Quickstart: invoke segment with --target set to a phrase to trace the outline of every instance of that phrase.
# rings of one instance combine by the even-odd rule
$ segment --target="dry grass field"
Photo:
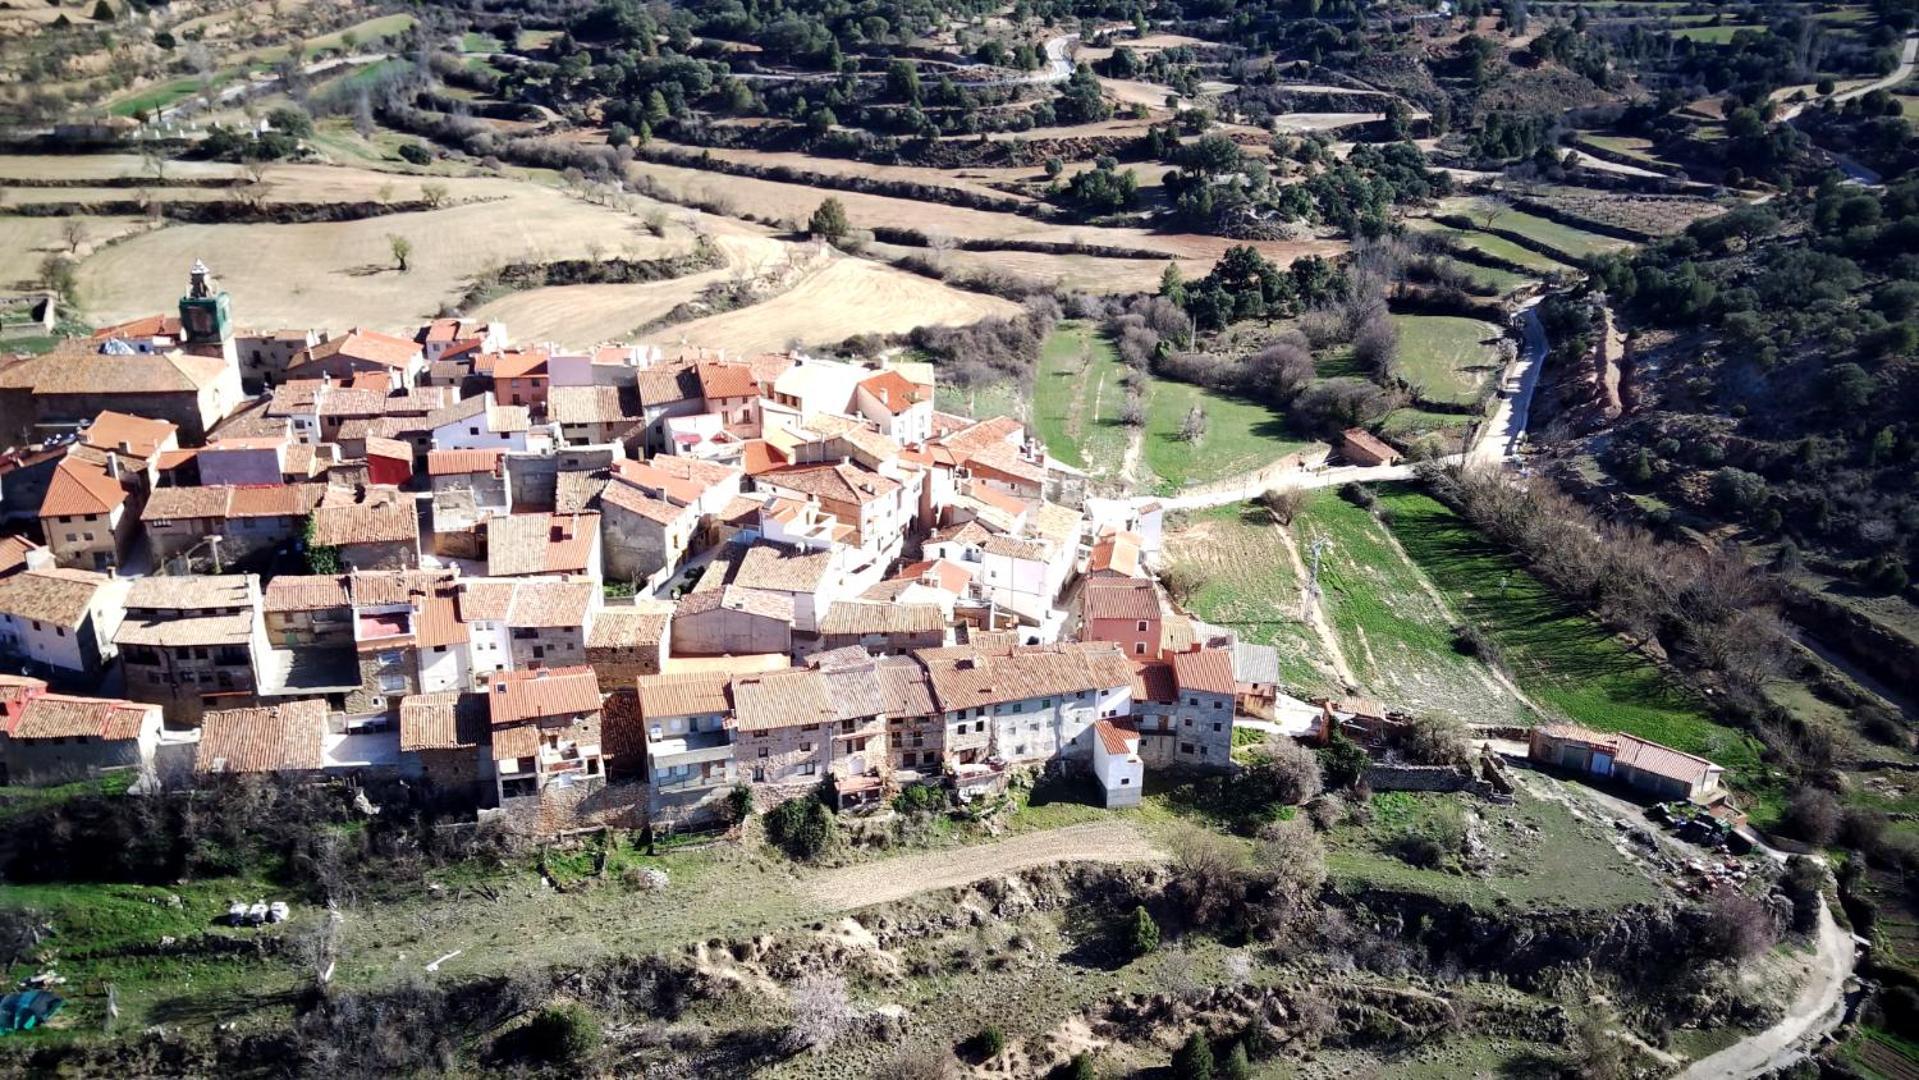
[[[233,296],[239,319],[260,327],[361,325],[382,330],[410,329],[464,292],[476,274],[498,263],[586,257],[596,248],[609,255],[664,256],[690,248],[693,239],[676,225],[664,240],[650,236],[636,216],[580,202],[553,190],[521,184],[506,199],[348,222],[288,225],[175,225],[117,244],[81,261],[80,299],[96,321],[110,322],[171,308],[177,299],[180,275],[197,257],[214,269]],[[405,237],[413,247],[408,272],[398,271],[388,236]]]
[[[604,284],[548,287],[509,294],[479,307],[473,315],[503,322],[516,341],[557,341],[577,347],[627,338],[633,329],[662,316],[680,304],[694,299],[704,287],[723,280],[729,271],[717,270],[681,278],[642,284]],[[674,331],[667,331],[657,336],[674,337]]]
[[[1237,242],[1223,237],[1176,233],[1160,233],[1145,229],[1052,224],[1019,215],[955,207],[891,197],[849,192],[827,192],[801,185],[739,177],[656,163],[635,163],[633,174],[649,178],[663,190],[683,199],[725,200],[732,212],[798,224],[828,195],[841,200],[855,228],[889,227],[911,229],[963,239],[1036,241],[1111,246],[1156,252],[1174,258],[1198,260],[1209,264]],[[1343,240],[1255,241],[1262,254],[1284,265],[1306,254],[1334,255],[1347,249]]]
[[[64,232],[68,218],[0,215],[0,269],[0,288],[23,288],[33,286],[43,259],[52,254],[71,254]],[[110,240],[142,231],[152,227],[145,219],[134,217],[110,217],[82,216],[77,219],[85,226],[85,239],[80,248],[81,255]]]
[[[1011,316],[1019,307],[1003,299],[954,289],[929,279],[862,260],[840,256],[810,274],[789,291],[752,306],[668,328],[658,336],[691,345],[722,348],[739,353],[774,351],[795,340],[807,343],[833,342],[862,333],[903,333],[922,325],[962,325],[990,315]]]
[[[1211,266],[1210,260],[1166,260],[1113,258],[1085,255],[1056,255],[1021,252],[975,252],[952,250],[940,256],[941,264],[954,278],[989,272],[1005,273],[1036,282],[1061,285],[1067,289],[1091,293],[1123,295],[1157,290],[1166,263],[1176,261],[1188,281],[1205,275]],[[875,243],[868,250],[889,260],[911,255],[926,256],[925,249]]]

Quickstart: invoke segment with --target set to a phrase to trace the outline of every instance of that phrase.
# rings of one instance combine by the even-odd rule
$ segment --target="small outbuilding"
[[[1137,731],[1117,725],[1110,720],[1102,719],[1095,723],[1093,766],[1104,796],[1104,803],[1107,808],[1121,808],[1139,805],[1142,797],[1144,767],[1140,752],[1140,736]]]
[[[1598,778],[1609,778],[1662,799],[1704,802],[1719,794],[1724,768],[1703,758],[1624,733],[1604,733],[1571,724],[1549,724],[1533,729],[1528,755],[1532,760]]]
[[[1403,456],[1401,452],[1363,429],[1355,427],[1342,432],[1341,453],[1349,463],[1361,466],[1378,466],[1396,464]]]

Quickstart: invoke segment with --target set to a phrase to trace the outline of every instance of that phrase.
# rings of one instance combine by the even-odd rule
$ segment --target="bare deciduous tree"
[[[790,1052],[810,1051],[823,1052],[850,1029],[856,1018],[843,977],[810,971],[794,983],[788,993],[792,1016],[785,1039]]]
[[[70,217],[62,223],[62,236],[66,244],[69,254],[77,253],[81,245],[87,241],[89,234],[89,229],[85,221],[77,217]]]

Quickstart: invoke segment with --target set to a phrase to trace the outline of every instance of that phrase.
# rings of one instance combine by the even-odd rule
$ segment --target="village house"
[[[846,588],[838,565],[838,554],[833,550],[789,549],[762,542],[736,551],[724,562],[716,558],[709,571],[730,570],[729,582],[736,586],[780,596],[790,601],[792,628],[811,644],[836,597]]]
[[[646,451],[656,453],[666,450],[665,421],[670,417],[695,415],[705,411],[704,400],[694,365],[675,363],[642,369],[636,373],[636,390],[641,407],[642,435],[641,442]]]
[[[39,510],[42,532],[57,564],[61,567],[111,572],[121,566],[138,534],[138,506],[130,498],[119,455],[108,452],[102,465],[70,454],[56,467]]]
[[[1705,803],[1720,794],[1724,768],[1706,759],[1625,733],[1603,733],[1564,722],[1536,726],[1531,735],[1529,753],[1531,760],[1601,779],[1609,779],[1662,800],[1683,800]]]
[[[281,483],[288,470],[287,451],[292,442],[291,436],[233,436],[216,434],[194,454],[202,486],[241,485],[265,485]]]
[[[354,622],[347,575],[281,575],[273,578],[265,588],[262,605],[266,639],[270,646],[279,649],[350,646],[354,639]]]
[[[438,362],[459,345],[468,344],[482,352],[495,353],[505,349],[509,343],[505,323],[458,318],[439,318],[431,321],[417,332],[414,341],[421,346],[425,361]]]
[[[411,695],[401,702],[399,714],[399,751],[418,760],[421,773],[432,789],[456,805],[472,802],[487,806],[493,802],[497,792],[490,780],[490,723],[486,693],[449,691]]]
[[[336,380],[350,380],[362,374],[386,375],[393,386],[410,386],[416,384],[426,359],[417,343],[375,331],[354,327],[341,336],[317,343],[299,354],[287,371],[288,379],[318,379],[324,376]]]
[[[410,596],[418,669],[418,692],[425,693],[468,690],[474,685],[471,669],[471,633],[460,617],[458,601],[459,587],[452,579],[428,580]]]
[[[97,685],[115,654],[114,635],[125,612],[120,601],[122,586],[97,573],[52,567],[26,570],[0,578],[0,655],[23,662],[57,680],[70,680],[76,685]]]
[[[492,374],[495,398],[512,406],[524,406],[534,415],[545,416],[551,382],[548,366],[548,352],[542,349],[512,349],[493,357]]]
[[[490,737],[500,803],[546,795],[552,788],[589,790],[604,783],[605,763],[602,747],[602,699],[597,679],[589,667],[499,673],[490,676],[487,691]]]
[[[178,450],[178,427],[170,421],[126,414],[108,410],[100,413],[80,431],[79,445],[104,454],[118,455],[123,467],[146,475],[146,480],[150,485],[152,478],[149,467],[162,453]]]
[[[609,579],[634,583],[637,588],[651,585],[676,571],[688,553],[701,519],[697,501],[678,503],[650,495],[643,489],[615,475],[602,491],[599,499],[605,537],[606,574]]]
[[[702,362],[695,366],[695,375],[699,384],[705,412],[718,415],[728,430],[745,437],[757,436],[761,425],[759,406],[761,389],[750,364]]]
[[[491,577],[538,575],[584,575],[597,580],[600,576],[600,515],[595,513],[495,515],[487,521],[487,574]]]
[[[555,385],[548,394],[546,405],[548,419],[559,427],[562,441],[569,446],[609,443],[626,438],[632,431],[635,443],[642,423],[641,411],[636,394],[611,385],[591,385],[565,386]]]
[[[916,655],[926,667],[935,698],[946,720],[944,740],[949,765],[989,767],[993,761],[1011,764],[1042,763],[1056,758],[1090,767],[1094,721],[1131,715],[1133,674],[1118,646],[1107,643],[1018,646],[1008,643],[991,646],[969,645],[922,651]]]
[[[1105,641],[1117,644],[1130,659],[1157,659],[1161,654],[1164,630],[1162,605],[1157,585],[1150,580],[1127,577],[1101,577],[1085,579],[1077,597],[1079,624],[1078,639],[1084,641]]]
[[[1237,689],[1230,650],[1204,649],[1172,655],[1173,678],[1178,697],[1170,732],[1151,733],[1172,743],[1170,754],[1162,748],[1159,756],[1172,765],[1230,768]]]
[[[933,394],[927,389],[910,382],[895,370],[884,370],[857,383],[853,404],[858,415],[876,426],[879,431],[900,445],[919,445],[931,438]]]
[[[456,490],[470,492],[472,509],[504,513],[512,511],[511,492],[506,480],[504,465],[505,451],[497,449],[474,450],[434,450],[427,455],[427,471],[430,489],[436,496],[435,505],[439,505],[438,495]]]
[[[255,574],[212,576],[147,577],[132,582],[124,601],[126,614],[113,638],[125,671],[126,693],[131,700],[162,705],[170,726],[194,727],[208,710],[251,703],[255,692],[255,656],[266,647],[259,583]]]
[[[636,682],[640,721],[644,730],[650,818],[668,825],[692,821],[712,813],[740,777],[734,760],[733,735],[727,722],[733,709],[728,695],[729,673],[717,671],[640,676]]]
[[[585,664],[588,643],[604,597],[597,580],[546,581],[530,580],[511,585],[511,596],[503,617],[497,620],[507,637],[507,654],[512,670],[521,671]],[[473,663],[476,671],[481,670],[478,652]],[[496,587],[510,582],[495,582]]]
[[[1250,715],[1270,718],[1278,697],[1279,667],[1277,650],[1273,646],[1252,644],[1235,640],[1232,645],[1234,675],[1236,687],[1236,702],[1240,711]]]
[[[1156,501],[1139,502],[1129,499],[1114,499],[1093,497],[1085,499],[1082,508],[1093,535],[1097,538],[1112,534],[1123,534],[1137,541],[1142,564],[1156,565],[1163,543],[1164,506]]]
[[[1093,772],[1102,789],[1105,806],[1110,809],[1138,806],[1143,796],[1144,776],[1144,760],[1140,754],[1141,738],[1138,732],[1115,721],[1103,719],[1095,723]]]
[[[913,508],[902,498],[903,486],[900,482],[848,463],[829,465],[795,465],[756,477],[755,487],[800,502],[815,501],[823,511],[851,529],[846,542],[863,553],[865,563],[881,572],[900,556]]]
[[[22,536],[0,536],[0,578],[33,569],[43,569],[54,565],[51,553],[46,547]]]
[[[1342,432],[1340,448],[1342,456],[1351,464],[1368,467],[1396,464],[1404,456],[1398,450],[1361,428],[1349,428]]]
[[[828,651],[858,646],[871,654],[899,654],[948,644],[948,619],[938,604],[836,600],[820,622],[820,645]]]
[[[223,566],[236,565],[270,552],[289,549],[301,536],[308,516],[323,494],[323,485],[305,485],[165,487],[155,489],[140,517],[155,561],[163,563],[193,551]]]
[[[824,680],[827,699],[832,710],[833,723],[828,730],[828,768],[834,779],[834,791],[840,809],[876,804],[883,795],[892,772],[888,749],[890,696],[881,679],[878,660],[857,646],[827,651],[813,658],[812,666]]]
[[[413,571],[374,571],[349,574],[349,593],[352,603],[355,688],[346,694],[340,710],[346,714],[349,732],[385,728],[396,715],[399,702],[406,696],[421,692],[421,660],[415,603],[419,596],[448,579],[450,575]]]
[[[874,602],[908,604],[932,604],[938,607],[949,624],[955,620],[958,607],[968,601],[972,593],[973,572],[959,563],[942,559],[931,559],[903,566],[890,577],[870,587],[860,594],[860,599]]]
[[[763,805],[810,792],[827,774],[832,761],[833,734],[838,720],[828,693],[825,675],[816,669],[806,668],[738,676],[731,681],[735,751],[741,772],[751,780]]]
[[[255,395],[285,382],[290,368],[304,353],[328,341],[329,335],[326,330],[306,329],[284,329],[271,332],[239,332],[235,338],[236,349],[241,360],[241,378],[244,391]]]
[[[0,441],[24,445],[36,425],[73,428],[107,410],[171,422],[177,427],[180,440],[189,445],[200,443],[209,431],[244,400],[237,369],[217,357],[197,356],[174,350],[156,354],[138,354],[119,342],[67,341],[46,354],[0,369]]]
[[[407,569],[419,566],[419,519],[415,498],[393,488],[363,488],[353,491],[328,487],[320,505],[311,511],[312,531],[310,544],[338,549],[341,564],[357,570]]]
[[[324,748],[327,731],[327,710],[324,701],[309,698],[272,705],[216,710],[205,714],[195,758],[195,773],[202,776],[237,774],[276,774],[308,778],[322,774],[326,767]]]
[[[430,433],[430,446],[436,450],[466,450],[495,449],[525,451],[536,441],[531,439],[532,424],[527,407],[497,404],[491,391],[450,404],[435,411],[421,421],[421,426]]]
[[[794,647],[794,606],[790,595],[735,585],[722,585],[686,593],[677,600],[671,624],[672,654],[686,656],[721,656],[792,652]]]
[[[660,673],[666,659],[673,605],[663,601],[638,600],[631,606],[602,608],[594,618],[586,647],[586,662],[595,670],[604,686],[631,685],[638,676]]]
[[[945,750],[946,721],[934,700],[925,669],[914,657],[882,656],[874,660],[885,704],[886,732],[886,752],[896,780],[903,784],[942,778]]]
[[[1115,530],[1107,530],[1097,536],[1088,556],[1085,573],[1088,578],[1141,578],[1145,576],[1143,561],[1143,542],[1137,534]]]
[[[121,700],[73,696],[50,692],[45,681],[0,674],[0,762],[4,762],[6,784],[55,783],[88,777],[104,770],[128,769],[143,772],[151,768],[163,725],[160,706]]]

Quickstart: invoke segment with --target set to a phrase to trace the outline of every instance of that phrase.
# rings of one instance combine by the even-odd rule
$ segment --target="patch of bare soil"
[[[1156,861],[1167,857],[1134,826],[1124,821],[1104,821],[1035,833],[955,851],[934,851],[888,859],[879,863],[838,868],[819,875],[805,886],[814,899],[834,910],[845,911],[900,900],[922,892],[960,886],[984,879],[1008,875],[1037,867],[1076,862],[1128,863]]]

